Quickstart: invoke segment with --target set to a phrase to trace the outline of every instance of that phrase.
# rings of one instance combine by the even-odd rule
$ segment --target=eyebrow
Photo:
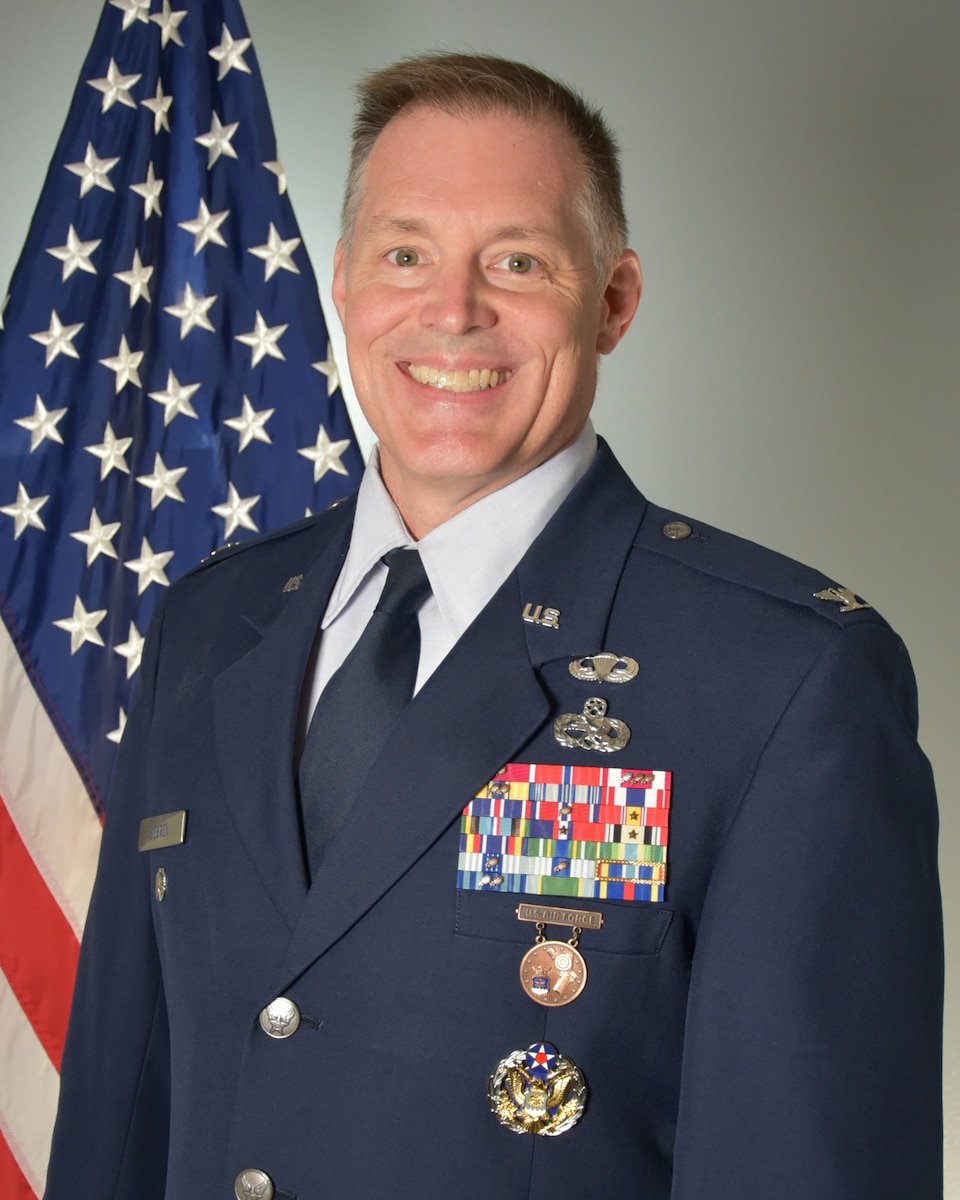
[[[418,219],[380,216],[375,216],[370,219],[370,227],[373,232],[402,233],[426,233],[426,224]]]
[[[560,244],[564,240],[554,231],[546,226],[515,224],[508,224],[491,229],[488,240],[493,241],[517,242],[534,241],[547,241]],[[375,216],[370,219],[370,230],[375,233],[406,234],[418,234],[429,235],[430,231],[428,223],[418,218]]]
[[[532,225],[507,225],[499,227],[492,231],[493,240],[502,241],[515,241],[520,242],[541,240],[542,241],[561,242],[563,241],[554,230],[544,226]]]

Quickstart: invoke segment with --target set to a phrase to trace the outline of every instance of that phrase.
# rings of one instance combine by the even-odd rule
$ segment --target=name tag
[[[138,850],[142,852],[182,844],[185,839],[185,832],[187,813],[184,809],[145,818],[139,825]]]

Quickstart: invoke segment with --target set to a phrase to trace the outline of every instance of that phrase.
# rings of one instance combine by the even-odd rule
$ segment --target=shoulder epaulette
[[[748,540],[654,505],[649,504],[636,539],[637,547],[669,557],[698,571],[729,583],[765,593],[780,600],[807,608],[840,625],[847,625],[852,614],[880,619],[870,604],[849,588],[836,583],[813,568]]]
[[[198,572],[220,564],[242,554],[260,547],[274,545],[313,529],[323,518],[325,514],[353,500],[353,497],[344,497],[335,501],[320,513],[312,514],[274,530],[266,532],[254,537],[228,542],[214,550],[184,574],[184,578]]]

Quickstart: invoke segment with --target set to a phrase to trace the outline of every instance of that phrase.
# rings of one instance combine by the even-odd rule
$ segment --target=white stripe
[[[95,874],[101,831],[100,823],[74,765],[34,690],[6,628],[0,625],[0,791],[19,834],[45,882],[79,938],[83,928]]]
[[[59,1077],[2,971],[0,971],[0,1130],[25,1177],[39,1197],[44,1189],[59,1089]],[[82,1162],[77,1169],[82,1172]]]

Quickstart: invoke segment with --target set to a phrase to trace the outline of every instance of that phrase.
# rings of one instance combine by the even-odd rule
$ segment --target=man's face
[[[369,156],[349,256],[338,246],[333,294],[346,334],[351,373],[363,412],[379,439],[383,478],[405,517],[411,496],[448,494],[456,510],[520,476],[573,441],[585,423],[596,389],[597,353],[611,350],[628,324],[639,295],[639,268],[629,257],[628,286],[598,287],[588,230],[576,206],[584,176],[571,138],[557,127],[498,113],[463,120],[421,107],[396,117],[379,136]]]

